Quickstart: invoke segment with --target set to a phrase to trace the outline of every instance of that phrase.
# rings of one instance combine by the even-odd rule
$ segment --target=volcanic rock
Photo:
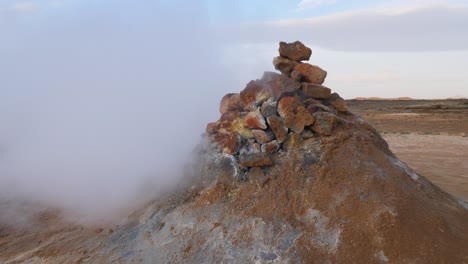
[[[312,50],[299,41],[296,41],[292,43],[280,42],[279,45],[279,53],[281,57],[283,57],[291,59],[291,60],[299,62],[304,60],[308,61],[310,58],[312,54]]]
[[[304,127],[309,126],[313,124],[314,120],[313,116],[307,111],[297,97],[286,96],[282,98],[279,102],[278,107],[278,112],[280,116],[284,118],[284,122],[285,126],[291,129],[292,131],[300,134],[303,131]]]
[[[229,111],[241,111],[245,108],[244,107],[240,99],[240,95],[236,93],[229,93],[231,94],[226,94],[222,99],[220,105],[220,113],[223,114]]]
[[[347,110],[347,106],[345,100],[338,95],[337,93],[333,93],[328,99],[327,102],[341,112],[346,112]]]
[[[235,154],[239,151],[241,140],[240,136],[236,133],[232,132],[231,133],[223,134],[219,133],[212,136],[213,137],[213,141],[222,149],[223,153],[230,154]]]
[[[277,140],[273,140],[273,141],[261,145],[261,152],[268,153],[275,153],[280,147],[280,146]]]
[[[317,84],[323,84],[327,75],[327,72],[320,68],[320,67],[312,65],[306,63],[302,63],[297,65],[294,69],[294,71],[296,71],[303,75],[303,81],[306,82]]]
[[[275,80],[268,83],[269,87],[271,90],[273,98],[270,99],[276,100],[283,94],[285,93],[294,92],[300,89],[301,88],[301,84],[288,77],[287,75],[283,74],[279,75]]]
[[[277,70],[284,74],[289,75],[293,70],[298,63],[294,61],[284,57],[278,56],[280,57],[275,57],[273,60],[273,64],[276,70]]]
[[[275,137],[273,133],[269,131],[259,130],[252,130],[253,135],[256,141],[260,143],[260,144],[264,144],[272,141],[274,138]]]
[[[262,152],[258,153],[253,153],[243,154],[239,156],[239,164],[241,168],[258,167],[268,166],[272,164],[272,160],[271,159],[266,153],[260,153]]]
[[[251,81],[251,82],[247,84],[246,88],[240,93],[240,99],[243,104],[250,110],[252,111],[259,107],[264,101],[268,100],[271,96],[271,90],[260,82],[256,81]]]
[[[267,125],[264,118],[258,110],[257,111],[248,113],[245,118],[245,125],[250,128],[253,129],[266,129],[267,127]]]
[[[331,95],[331,89],[321,85],[319,85],[312,83],[302,83],[302,89],[305,95],[309,96],[315,99],[326,99],[330,97]]]
[[[284,120],[281,118],[275,115],[267,117],[267,122],[274,134],[278,142],[278,143],[282,143],[284,141],[288,134],[288,128],[284,126]]]
[[[260,111],[263,116],[267,118],[268,117],[272,115],[276,115],[277,111],[277,102],[264,102],[261,107]]]

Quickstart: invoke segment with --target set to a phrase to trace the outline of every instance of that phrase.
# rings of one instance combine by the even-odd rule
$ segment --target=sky
[[[277,55],[278,42],[300,40],[313,49],[310,63],[321,67],[329,73],[325,85],[346,98],[365,97],[395,97],[432,98],[468,97],[468,1],[420,0],[363,1],[335,0],[246,0],[230,1],[208,0],[142,0],[138,1],[108,0],[0,0],[0,195],[10,199],[24,199],[72,210],[84,217],[104,216],[128,208],[143,192],[164,190],[177,184],[182,177],[181,166],[190,159],[191,150],[199,142],[206,123],[217,120],[220,99],[225,93],[241,91],[250,80],[260,78],[264,71],[273,71],[272,58]]]

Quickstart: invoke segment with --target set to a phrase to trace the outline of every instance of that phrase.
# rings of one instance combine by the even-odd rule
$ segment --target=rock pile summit
[[[301,144],[305,140],[314,141],[313,137],[330,136],[333,130],[340,122],[339,116],[347,113],[346,102],[336,93],[331,93],[331,89],[322,85],[328,73],[317,66],[301,62],[310,59],[312,50],[297,40],[293,43],[279,42],[279,56],[273,59],[273,65],[281,74],[273,72],[265,72],[261,79],[249,82],[244,90],[239,93],[226,94],[222,99],[220,105],[221,116],[218,121],[207,125],[206,134],[208,140],[215,143],[224,154],[232,155],[237,159],[241,168],[245,170],[254,167],[270,166],[274,159],[274,154],[280,151],[285,151]]]

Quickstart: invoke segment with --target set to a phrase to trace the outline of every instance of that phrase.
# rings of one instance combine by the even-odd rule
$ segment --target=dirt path
[[[403,161],[420,174],[428,178],[435,184],[455,196],[468,202],[468,137],[432,135],[421,135],[409,134],[405,135],[385,134],[384,137],[389,144],[392,151]]]

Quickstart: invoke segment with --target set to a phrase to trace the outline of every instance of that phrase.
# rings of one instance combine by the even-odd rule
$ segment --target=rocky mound
[[[468,207],[462,202],[458,201],[409,168],[392,154],[384,140],[365,120],[347,111],[345,101],[323,85],[327,73],[319,67],[300,62],[310,58],[312,51],[299,42],[291,43],[280,43],[280,55],[272,61],[281,74],[267,72],[260,80],[252,81],[239,94],[227,94],[221,101],[219,121],[210,124],[197,151],[194,174],[199,176],[189,191],[179,193],[179,197],[156,201],[130,217],[123,226],[113,227],[112,233],[101,232],[99,236],[85,238],[72,235],[80,244],[64,248],[64,244],[55,240],[42,242],[43,250],[34,250],[7,257],[16,261],[98,263],[432,263],[468,263]]]
[[[307,145],[321,136],[330,136],[341,121],[338,113],[347,113],[346,102],[336,93],[331,94],[331,89],[323,86],[327,73],[319,67],[306,63],[302,63],[301,60],[309,60],[312,50],[298,41],[292,43],[280,42],[279,57],[274,57],[273,64],[281,73],[265,72],[261,79],[249,82],[244,90],[239,93],[230,93],[223,97],[220,106],[221,117],[217,122],[208,124],[205,139],[208,143],[214,143],[221,152],[232,156],[239,165],[243,172],[239,176],[244,178],[249,168],[262,167],[272,165],[276,154],[301,145]]]

